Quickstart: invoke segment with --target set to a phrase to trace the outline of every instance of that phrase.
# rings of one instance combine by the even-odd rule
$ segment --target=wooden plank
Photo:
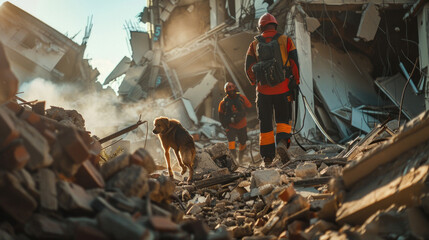
[[[343,179],[346,189],[350,187],[361,179],[367,176],[378,167],[391,161],[400,155],[408,151],[422,143],[429,140],[429,110],[417,117],[407,124],[403,130],[395,137],[388,141],[383,145],[372,151],[372,153],[365,156],[357,162],[348,166],[343,169]]]
[[[411,171],[402,177],[396,178],[389,183],[372,189],[368,192],[363,188],[358,189],[352,193],[347,195],[346,201],[342,204],[336,215],[337,217],[337,222],[344,224],[362,224],[366,219],[379,210],[388,208],[393,202],[399,206],[404,205],[412,206],[413,202],[413,197],[419,197],[425,190],[425,182],[428,177],[429,165],[424,165],[414,171]]]
[[[294,186],[299,187],[306,187],[323,185],[329,183],[331,177],[320,177],[316,178],[306,179],[294,181]]]

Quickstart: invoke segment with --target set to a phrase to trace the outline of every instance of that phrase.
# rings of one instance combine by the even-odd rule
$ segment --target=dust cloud
[[[91,134],[103,137],[108,135],[120,129],[136,123],[141,115],[141,121],[146,120],[149,124],[149,135],[152,128],[152,123],[153,119],[161,115],[161,111],[154,107],[155,102],[150,100],[141,101],[136,103],[124,103],[115,95],[113,91],[89,89],[74,84],[64,83],[58,84],[39,78],[29,82],[23,83],[20,88],[20,92],[24,92],[18,95],[27,101],[39,100],[40,101],[46,101],[46,110],[53,106],[61,107],[67,110],[75,110],[79,112],[85,120],[85,127]],[[141,126],[138,128],[146,133],[146,126]],[[135,138],[138,136],[129,136]]]

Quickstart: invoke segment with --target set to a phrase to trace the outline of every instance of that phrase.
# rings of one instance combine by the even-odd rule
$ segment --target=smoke
[[[38,100],[41,101],[46,101],[46,108],[53,106],[61,107],[67,110],[75,110],[79,112],[85,120],[85,128],[93,134],[102,137],[106,136],[122,128],[138,122],[140,114],[142,119],[148,121],[150,132],[153,119],[163,114],[158,108],[154,107],[154,101],[147,100],[136,103],[124,103],[115,94],[112,90],[104,90],[86,89],[76,84],[70,84],[64,83],[58,84],[38,78],[30,82],[23,83],[19,90],[24,93],[19,96],[28,101]],[[140,126],[140,129],[146,133],[146,127]]]

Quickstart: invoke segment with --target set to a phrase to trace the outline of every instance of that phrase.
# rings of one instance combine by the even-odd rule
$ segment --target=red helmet
[[[228,92],[234,90],[235,90],[236,92],[237,88],[235,84],[231,82],[227,82],[224,86],[224,90],[226,94]]]
[[[267,25],[268,24],[273,23],[277,25],[278,25],[278,24],[275,17],[269,13],[266,13],[260,17],[258,23],[258,27],[261,28]]]

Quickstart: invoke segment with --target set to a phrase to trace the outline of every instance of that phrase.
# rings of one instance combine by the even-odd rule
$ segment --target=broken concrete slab
[[[19,169],[21,170],[12,172],[15,177],[17,178],[20,183],[28,193],[36,199],[39,199],[40,197],[39,191],[37,190],[35,181],[28,171],[24,169]]]
[[[317,166],[315,163],[310,162],[306,162],[303,164],[299,164],[295,170],[295,174],[297,177],[304,178],[312,178],[317,176],[318,175]]]
[[[85,214],[93,212],[91,207],[91,203],[94,198],[90,195],[80,186],[73,183],[62,181],[57,182],[58,194],[58,198],[59,206],[64,210],[68,212],[74,213]]]
[[[356,36],[362,38],[365,42],[373,40],[377,32],[378,28],[381,18],[378,11],[378,7],[373,3],[369,2],[364,10],[363,9],[362,15],[359,26]]]
[[[145,56],[146,52],[150,50],[150,40],[149,33],[145,32],[137,31],[130,31],[130,43],[132,50],[132,57],[133,59],[136,64],[140,64],[143,60],[143,56]],[[104,84],[105,86],[107,79],[107,77]]]
[[[149,188],[147,180],[148,179],[148,175],[146,171],[143,167],[135,165],[131,165],[123,169],[108,180],[106,184],[106,189],[113,189],[117,188],[121,190],[126,196],[131,197],[133,196],[142,198],[140,197],[144,196],[148,192]]]
[[[24,189],[15,176],[10,173],[6,172],[0,172],[0,206],[3,210],[5,212],[20,223],[25,223],[32,215],[37,206],[36,200]]]
[[[278,185],[281,183],[280,176],[279,172],[277,170],[273,169],[268,169],[266,170],[260,170],[252,172],[251,176],[251,188],[259,187],[268,184]]]
[[[218,81],[209,71],[204,77],[199,84],[192,88],[187,89],[182,96],[187,99],[191,102],[194,109],[194,110],[198,108],[205,98],[211,93],[213,88],[216,84]]]
[[[104,179],[107,180],[111,178],[112,176],[126,167],[130,165],[130,155],[128,154],[122,154],[108,161],[102,165],[100,171]]]
[[[221,157],[225,155],[228,155],[229,152],[227,147],[225,143],[217,143],[205,149],[206,152],[210,154],[211,158],[214,159]]]
[[[140,148],[136,150],[132,156],[131,154],[130,162],[131,164],[135,164],[144,167],[148,173],[149,174],[153,173],[156,169],[156,165],[152,157],[149,153],[148,151],[143,148]]]
[[[133,240],[146,239],[150,239],[150,237],[153,237],[151,232],[147,229],[139,224],[135,223],[131,217],[121,213],[115,213],[110,211],[106,209],[97,215],[98,224],[101,230],[107,234],[114,239],[128,239]]]
[[[404,87],[407,80],[398,72],[396,75],[388,77],[378,78],[374,82],[399,109],[401,100],[403,87]],[[403,103],[402,111],[407,118],[411,119],[418,116],[421,112],[425,110],[424,95],[417,95],[412,91],[411,87],[406,87],[404,95],[404,99],[407,99]]]
[[[216,171],[220,169],[215,163],[212,159],[209,153],[208,153],[204,151],[200,152],[197,152],[194,162],[195,165],[194,166],[195,172],[199,173],[203,173],[212,172]]]
[[[56,182],[56,177],[55,173],[51,170],[46,168],[41,168],[43,169],[39,169],[38,174],[40,198],[40,203],[41,207],[47,210],[54,211],[58,209],[57,193]]]
[[[170,202],[171,197],[175,190],[176,186],[173,181],[171,181],[168,177],[164,176],[161,176],[156,179],[156,185],[155,183],[156,188],[155,191],[150,190],[150,196],[151,200],[159,203],[164,202]],[[151,182],[153,187],[153,181],[149,181],[150,184]]]

